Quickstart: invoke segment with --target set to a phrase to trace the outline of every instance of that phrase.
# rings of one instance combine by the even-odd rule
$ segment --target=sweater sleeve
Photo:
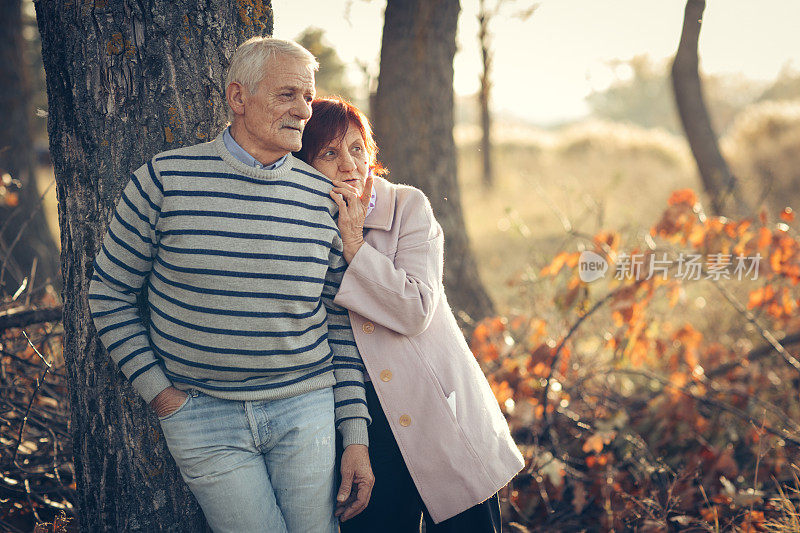
[[[160,392],[171,385],[152,350],[146,326],[137,305],[137,299],[149,275],[158,245],[157,225],[163,194],[163,187],[151,161],[133,173],[119,200],[95,261],[88,297],[91,315],[101,341],[114,361],[148,404]]]
[[[335,416],[337,427],[342,436],[344,448],[351,444],[368,444],[367,425],[371,422],[367,408],[364,381],[364,366],[356,345],[349,319],[348,311],[333,301],[340,284],[347,265],[343,257],[341,240],[338,236],[329,256],[329,268],[327,272],[322,297],[328,318],[328,340],[333,356],[334,375],[336,382],[334,386]]]
[[[443,233],[425,196],[419,190],[414,190],[401,213],[396,214],[394,224],[400,224],[396,254],[393,260],[366,243],[362,245],[351,261],[343,277],[335,303],[355,312],[374,322],[403,335],[414,336],[424,331],[430,325],[442,291],[443,255]]]

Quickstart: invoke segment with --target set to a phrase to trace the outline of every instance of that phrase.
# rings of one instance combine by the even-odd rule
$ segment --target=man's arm
[[[165,401],[176,394],[159,394],[171,387],[171,383],[164,373],[151,349],[147,329],[137,307],[137,297],[141,292],[151,268],[158,244],[157,226],[164,189],[151,162],[140,168],[132,175],[118,202],[94,265],[94,270],[89,289],[89,307],[98,335],[112,358],[147,403],[151,403],[158,396],[161,400],[154,403],[162,408],[156,412],[167,411],[173,402]]]
[[[371,421],[367,409],[364,384],[364,366],[356,346],[347,310],[333,303],[347,265],[342,254],[342,240],[338,238],[330,254],[330,265],[327,273],[322,295],[328,316],[328,340],[333,356],[334,375],[336,380],[334,387],[335,415],[337,426],[342,435],[344,450],[341,461],[341,481],[337,496],[336,516],[344,521],[359,513],[367,506],[375,480],[369,463],[367,424]]]
[[[328,317],[328,340],[333,356],[334,375],[336,380],[334,388],[336,426],[342,435],[344,447],[354,444],[368,445],[367,426],[370,421],[367,406],[364,385],[364,366],[357,348],[350,324],[348,311],[333,302],[347,266],[342,256],[341,241],[337,236],[337,243],[330,251],[328,269],[322,294],[322,298]]]

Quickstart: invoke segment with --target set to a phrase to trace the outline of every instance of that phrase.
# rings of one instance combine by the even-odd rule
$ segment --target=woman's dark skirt
[[[484,502],[438,524],[433,522],[420,496],[407,468],[372,384],[368,382],[366,386],[366,397],[372,422],[368,429],[369,435],[369,455],[376,481],[367,508],[355,517],[341,524],[341,533],[405,533],[418,532],[424,520],[426,533],[493,533],[501,531],[499,500],[496,494]]]

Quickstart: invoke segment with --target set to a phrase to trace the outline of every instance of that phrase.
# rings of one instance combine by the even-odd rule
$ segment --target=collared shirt
[[[246,151],[237,143],[230,133],[230,127],[227,127],[223,134],[223,141],[225,146],[232,155],[241,162],[262,170],[274,170],[280,167],[285,161],[288,155],[288,153],[270,165],[263,165]]]
[[[376,191],[374,185],[373,186],[371,191],[371,195],[369,204],[367,210],[366,216],[367,216],[371,213],[375,206],[377,198]],[[365,373],[365,377],[366,379],[366,375]],[[370,172],[371,174],[371,169]]]

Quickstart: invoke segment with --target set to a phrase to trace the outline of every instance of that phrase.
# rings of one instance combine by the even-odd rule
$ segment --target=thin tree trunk
[[[453,136],[453,63],[457,22],[460,7],[458,0],[389,0],[386,8],[381,53],[381,66],[375,103],[374,122],[382,160],[391,171],[393,180],[414,185],[425,192],[444,231],[445,239],[445,266],[444,281],[450,301],[462,325],[492,314],[493,305],[480,280],[465,229],[456,172],[456,151]]]
[[[29,277],[33,264],[36,259],[36,285],[40,286],[49,280],[60,287],[59,252],[49,230],[36,182],[34,145],[32,134],[32,118],[30,74],[25,63],[21,0],[7,0],[0,3],[0,92],[0,174],[6,173],[19,182],[19,190],[8,186],[6,194],[0,195],[6,202],[0,202],[0,225],[3,229],[0,235],[0,264],[5,264],[5,270],[0,275],[0,285],[5,289],[4,293],[13,293],[25,277]]]
[[[481,142],[481,149],[483,168],[482,181],[485,188],[491,188],[494,183],[494,178],[492,160],[491,117],[489,106],[491,90],[491,72],[492,60],[489,41],[490,37],[488,26],[492,16],[486,9],[486,0],[480,0],[478,17],[479,25],[479,40],[481,48],[482,68],[480,79],[479,102],[482,135]]]
[[[155,417],[115,367],[101,345],[89,315],[87,295],[93,263],[115,203],[132,171],[162,150],[211,140],[225,123],[224,71],[236,46],[251,35],[272,33],[272,13],[269,1],[240,2],[237,8],[222,0],[77,1],[73,0],[40,0],[36,5],[49,97],[49,136],[56,177],[63,251],[65,356],[68,381],[80,525],[82,531],[201,531],[205,528],[203,516],[179,475],[168,452]]]
[[[740,216],[750,214],[735,179],[721,153],[718,144],[704,100],[699,72],[698,44],[705,4],[705,0],[687,0],[682,31],[679,46],[672,67],[672,80],[678,112],[692,152],[696,161],[704,189],[710,200],[712,209],[715,214],[726,213]]]

